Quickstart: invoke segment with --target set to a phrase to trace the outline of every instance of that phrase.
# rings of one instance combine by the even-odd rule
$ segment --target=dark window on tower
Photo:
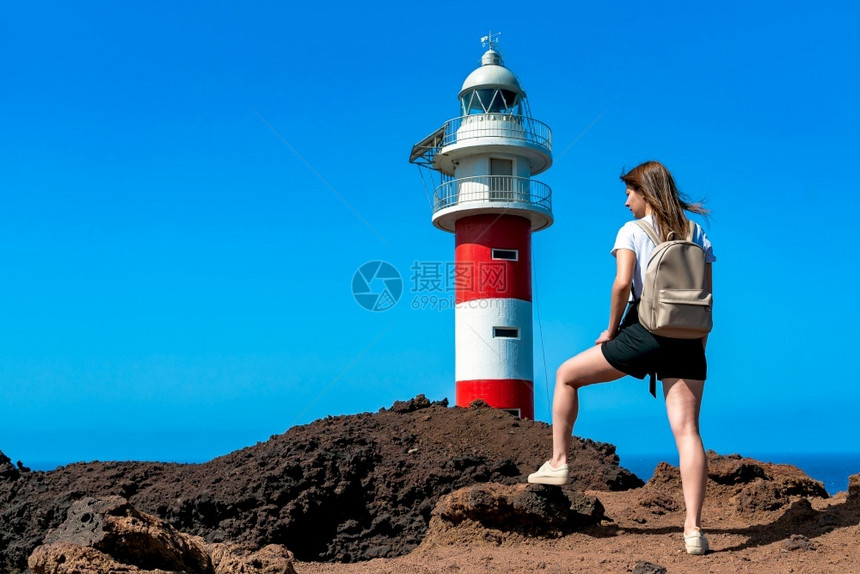
[[[492,248],[492,260],[503,260],[518,261],[518,250],[508,249],[502,249]]]
[[[513,327],[493,327],[493,338],[519,338],[519,328]]]

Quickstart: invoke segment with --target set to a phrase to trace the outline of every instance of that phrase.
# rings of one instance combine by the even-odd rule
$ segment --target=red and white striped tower
[[[531,233],[552,225],[551,189],[530,177],[548,169],[552,162],[550,128],[531,117],[526,95],[515,75],[505,67],[491,37],[481,65],[467,77],[460,92],[461,113],[413,147],[410,162],[441,172],[441,184],[434,190],[433,225],[455,234],[456,305],[455,310],[456,375],[456,405],[465,406],[480,398],[491,406],[512,411],[524,418],[534,418],[532,297],[531,290]]]

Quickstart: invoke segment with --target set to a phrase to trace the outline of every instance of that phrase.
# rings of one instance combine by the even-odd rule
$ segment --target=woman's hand
[[[603,331],[595,342],[595,345],[599,345],[605,342],[611,341],[616,334],[608,329]]]

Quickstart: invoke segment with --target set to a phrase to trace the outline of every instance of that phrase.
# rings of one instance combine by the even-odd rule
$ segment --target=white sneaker
[[[534,484],[563,485],[567,483],[569,478],[569,466],[565,464],[556,469],[551,466],[550,461],[546,461],[537,472],[533,473],[528,476],[528,482]]]
[[[685,533],[684,538],[686,550],[687,553],[693,555],[703,555],[707,553],[709,549],[708,541],[700,529],[696,528],[689,534]]]

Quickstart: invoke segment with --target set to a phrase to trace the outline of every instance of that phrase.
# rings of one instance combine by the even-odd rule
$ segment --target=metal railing
[[[441,143],[442,147],[451,145],[475,138],[496,137],[503,137],[522,141],[533,144],[544,149],[547,153],[551,153],[551,130],[547,125],[528,116],[498,113],[485,113],[458,117],[447,121],[444,126],[444,136]]]
[[[551,212],[551,189],[547,184],[524,177],[512,176],[489,175],[460,178],[448,181],[437,187],[434,192],[434,213],[451,206],[469,203],[477,203],[498,202],[527,204]]]

